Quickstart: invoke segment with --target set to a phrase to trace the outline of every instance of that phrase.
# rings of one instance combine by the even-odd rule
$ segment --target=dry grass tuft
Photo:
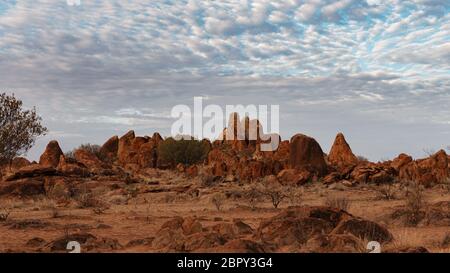
[[[343,196],[332,196],[328,195],[326,198],[325,203],[326,206],[339,209],[346,211],[348,211],[351,205],[351,202],[347,197]]]

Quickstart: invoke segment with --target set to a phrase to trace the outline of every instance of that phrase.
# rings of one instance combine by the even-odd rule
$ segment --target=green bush
[[[187,165],[191,165],[203,161],[206,157],[210,148],[204,142],[196,140],[187,140],[183,139],[179,140],[176,140],[172,138],[167,138],[160,144],[158,150],[158,154],[161,160],[169,164],[173,167],[180,163]]]

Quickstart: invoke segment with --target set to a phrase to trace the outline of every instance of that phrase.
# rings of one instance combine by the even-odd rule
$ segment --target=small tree
[[[47,128],[41,125],[42,118],[37,115],[35,108],[31,110],[23,110],[22,107],[23,103],[12,95],[10,96],[3,92],[0,96],[0,164],[10,164],[15,157],[25,153],[34,145],[36,138],[47,133]]]
[[[225,195],[221,193],[215,193],[211,198],[211,203],[215,206],[218,211],[221,211],[222,209],[222,207],[226,199]]]
[[[274,208],[278,208],[279,204],[286,198],[288,197],[288,188],[278,183],[271,183],[263,182],[262,185],[262,193],[270,199]]]

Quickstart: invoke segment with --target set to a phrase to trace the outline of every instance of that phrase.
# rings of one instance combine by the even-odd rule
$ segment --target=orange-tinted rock
[[[42,176],[49,176],[56,175],[57,173],[56,169],[50,166],[44,166],[37,164],[33,164],[28,166],[23,167],[10,175],[6,176],[5,179],[7,181],[11,181],[26,178],[30,178]]]
[[[326,184],[330,184],[335,183],[341,180],[341,174],[338,172],[332,172],[323,178],[323,183]]]
[[[139,149],[138,152],[137,156],[138,158],[138,162],[137,162],[141,168],[152,168],[156,167],[157,163],[157,146],[153,140],[154,139],[142,144]]]
[[[396,158],[392,161],[391,166],[392,167],[397,171],[401,171],[399,170],[404,167],[406,165],[413,161],[412,157],[406,154],[402,153]]]
[[[346,141],[344,135],[340,132],[336,137],[329,154],[328,157],[328,161],[333,165],[338,167],[339,168],[351,165],[355,165],[359,162],[357,158],[353,153],[350,147]]]
[[[185,171],[185,172],[187,176],[192,178],[198,176],[198,167],[196,165],[192,165],[188,167],[187,167]]]
[[[163,139],[159,133],[155,132],[152,136],[152,138],[151,138],[156,146],[163,141]]]
[[[64,175],[69,176],[78,176],[85,177],[89,175],[90,173],[86,166],[78,162],[74,159],[65,158],[64,156],[61,156],[57,169],[58,171]]]
[[[301,185],[306,183],[310,181],[312,177],[312,175],[309,171],[305,170],[287,169],[283,169],[285,170],[280,171],[277,176],[278,179],[282,185]]]
[[[131,163],[127,161],[129,159],[130,155],[129,155],[132,142],[135,138],[135,134],[134,131],[130,131],[127,133],[119,139],[118,150],[118,154],[117,154],[119,162],[119,163],[124,164]]]
[[[45,177],[44,180],[44,188],[46,195],[52,198],[60,199],[61,198],[65,198],[69,197],[71,193],[70,190],[68,183],[64,177]]]
[[[11,169],[13,170],[17,170],[24,167],[29,166],[31,164],[30,161],[25,158],[21,157],[18,157],[14,158],[11,164]]]
[[[74,156],[77,161],[81,163],[89,169],[92,170],[98,170],[103,169],[103,163],[99,160],[97,156],[90,152],[86,150],[82,149],[78,149],[74,152]]]
[[[119,140],[118,136],[113,136],[103,144],[100,150],[101,158],[108,162],[113,162],[115,161],[117,157],[119,144]]]
[[[374,222],[358,218],[354,218],[343,221],[334,229],[332,233],[337,234],[344,234],[349,233],[354,235],[359,238],[367,239],[369,241],[376,241],[381,243],[385,243],[389,242],[393,240],[393,235],[385,228]]]
[[[43,166],[47,166],[56,168],[59,164],[60,156],[64,154],[63,153],[57,141],[52,141],[50,142],[49,142],[46,148],[44,153],[41,155],[40,159],[39,164]]]
[[[11,195],[21,197],[25,197],[45,194],[45,190],[43,184],[44,184],[43,180],[34,178],[27,178],[7,183],[0,183],[0,195]]]
[[[390,164],[386,165],[382,163],[368,163],[363,165],[359,165],[355,168],[353,170],[350,175],[351,180],[357,183],[373,183],[378,184],[389,183],[394,181],[396,177],[396,172],[394,168],[390,167]]]
[[[325,161],[323,152],[320,146],[315,139],[302,134],[297,134],[291,138],[290,145],[290,164],[292,168],[301,169],[305,169],[316,172],[320,176],[324,176],[327,172],[327,166]]]

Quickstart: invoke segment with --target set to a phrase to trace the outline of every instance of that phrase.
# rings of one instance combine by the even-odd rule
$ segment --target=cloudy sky
[[[121,135],[131,128],[143,136],[158,131],[166,135],[170,133],[172,106],[179,104],[193,105],[193,96],[204,96],[205,103],[224,104],[280,104],[280,131],[285,140],[298,131],[315,137],[327,153],[337,132],[343,132],[355,153],[377,160],[392,157],[403,151],[421,158],[425,149],[437,150],[450,144],[450,0],[338,0],[239,1],[235,0],[207,1],[186,0],[172,1],[81,0],[81,5],[68,5],[66,0],[1,0],[0,5],[0,91],[12,93],[23,100],[27,107],[36,106],[50,131],[49,135],[41,139],[28,156],[35,159],[50,139],[57,139],[65,151],[84,142],[101,144],[112,135]]]

